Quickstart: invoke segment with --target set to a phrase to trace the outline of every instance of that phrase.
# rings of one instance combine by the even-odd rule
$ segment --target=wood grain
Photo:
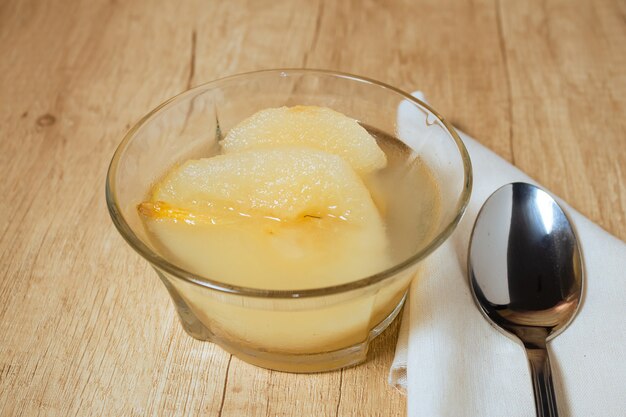
[[[319,375],[291,375],[251,367],[211,344],[193,340],[181,330],[167,294],[146,263],[127,246],[111,225],[104,202],[104,180],[109,159],[125,131],[153,106],[184,89],[232,73],[272,67],[327,68],[369,76],[410,91],[420,88],[440,113],[555,192],[588,217],[622,239],[626,239],[626,98],[626,4],[618,0],[532,1],[527,2],[430,0],[394,1],[205,1],[177,2],[84,0],[48,2],[32,0],[0,1],[0,205],[0,416],[136,415],[285,416],[405,416],[405,397],[385,384],[395,342],[395,326],[377,341],[366,365]]]

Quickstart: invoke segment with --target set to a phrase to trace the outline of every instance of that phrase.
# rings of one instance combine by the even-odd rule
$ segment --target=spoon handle
[[[537,417],[558,417],[556,398],[553,385],[550,363],[548,352],[545,347],[532,347],[526,346],[526,351],[530,367],[534,392],[536,413]]]

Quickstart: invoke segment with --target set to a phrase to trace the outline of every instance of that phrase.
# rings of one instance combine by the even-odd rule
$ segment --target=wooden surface
[[[189,87],[233,73],[272,67],[302,67],[335,69],[375,78],[406,90],[423,89],[432,105],[459,127],[502,155],[619,238],[626,239],[626,3],[620,0],[592,1],[417,0],[395,1],[200,1],[176,2],[100,0],[69,1],[0,0],[0,393],[0,416],[123,416],[138,415],[283,416],[404,416],[406,398],[385,384],[396,334],[390,331],[378,342],[369,363],[352,369],[319,375],[289,375],[255,368],[231,357],[213,344],[197,342],[183,333],[166,292],[146,263],[123,242],[111,223],[104,203],[104,181],[108,162],[125,131],[144,114],[165,99]]]

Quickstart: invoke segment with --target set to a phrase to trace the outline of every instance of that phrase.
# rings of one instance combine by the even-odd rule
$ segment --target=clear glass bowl
[[[172,297],[184,329],[194,338],[213,342],[247,362],[270,369],[293,372],[320,372],[354,365],[365,360],[370,342],[390,324],[401,310],[410,281],[419,273],[420,263],[448,238],[460,220],[470,196],[472,178],[470,161],[466,149],[454,129],[430,106],[406,93],[380,82],[342,73],[297,69],[262,71],[238,75],[214,81],[187,91],[163,103],[140,120],[126,135],[114,155],[109,168],[106,186],[107,204],[114,224],[130,246],[151,263]],[[220,282],[219,277],[199,276],[176,265],[161,255],[148,236],[137,211],[137,205],[145,199],[151,187],[171,167],[188,159],[211,156],[219,152],[219,141],[229,129],[245,118],[264,108],[298,105],[327,106],[404,142],[412,151],[404,163],[410,165],[418,159],[427,165],[433,173],[440,193],[441,211],[431,219],[432,231],[428,238],[406,235],[405,240],[416,242],[393,266],[376,274],[337,286],[284,291],[239,287]]]

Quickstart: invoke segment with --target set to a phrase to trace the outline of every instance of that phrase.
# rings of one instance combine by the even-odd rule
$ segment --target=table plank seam
[[[195,28],[191,31],[191,52],[190,57],[189,72],[186,85],[186,89],[190,89],[193,83],[195,74],[196,61],[197,39],[197,32]]]
[[[341,403],[342,395],[342,389],[343,379],[344,369],[341,369],[340,372],[339,387],[339,391],[335,417],[339,417],[339,412]]]
[[[225,401],[225,398],[227,390],[228,380],[231,362],[233,354],[229,354],[229,357],[226,369],[224,382],[223,385],[223,389],[218,415],[218,417],[222,417],[222,413]]]
[[[508,106],[509,129],[509,143],[511,155],[511,163],[515,166],[515,155],[513,143],[513,113],[512,90],[508,59],[507,60],[506,43],[504,36],[501,7],[501,0],[494,0],[495,6],[497,30],[501,55],[507,87],[507,92],[508,98],[507,102]]]

